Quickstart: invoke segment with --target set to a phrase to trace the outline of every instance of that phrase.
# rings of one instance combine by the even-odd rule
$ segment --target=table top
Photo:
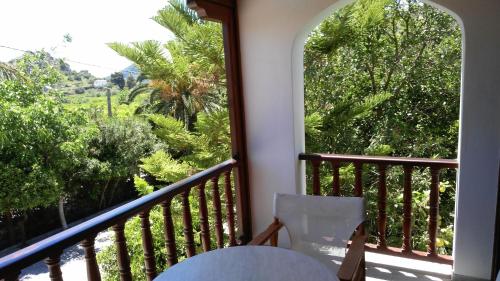
[[[173,266],[158,276],[155,281],[188,281],[192,280],[219,281],[301,281],[307,280],[324,281],[338,281],[337,277],[324,265],[316,260],[299,252],[281,248],[266,246],[238,246],[206,252],[185,260]]]

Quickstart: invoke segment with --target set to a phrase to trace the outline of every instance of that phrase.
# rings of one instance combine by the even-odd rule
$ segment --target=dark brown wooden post
[[[311,161],[312,167],[313,182],[312,187],[312,194],[315,195],[320,195],[320,178],[319,171],[320,161],[316,160],[313,160]]]
[[[378,183],[378,219],[377,217],[378,233],[377,248],[383,249],[387,248],[386,239],[386,226],[387,218],[386,207],[387,193],[386,178],[386,174],[387,166],[384,164],[379,164],[378,167],[379,176]]]
[[[495,280],[497,276],[497,274],[500,274],[500,166],[499,164],[498,174],[498,178],[497,199],[497,203],[496,214],[495,227],[493,249],[492,269],[491,272],[491,280]]]
[[[170,198],[165,201],[161,203],[162,208],[163,212],[164,228],[165,243],[166,249],[167,263],[170,267],[174,265],[178,262],[176,251],[176,245],[174,231],[174,227],[172,219],[171,208],[171,203],[172,199]]]
[[[223,231],[222,218],[221,203],[219,189],[218,185],[219,177],[220,176],[217,176],[211,179],[212,185],[212,191],[213,203],[215,218],[215,232],[216,238],[217,248],[223,248],[224,244],[223,239]]]
[[[335,196],[340,196],[340,180],[339,169],[340,165],[338,162],[334,161],[331,162],[332,170],[332,195]]]
[[[92,236],[82,241],[81,244],[84,250],[84,254],[86,263],[87,275],[87,279],[90,281],[99,281],[102,279],[101,278],[98,265],[96,259],[95,246],[94,248],[95,240],[95,236]]]
[[[111,227],[115,233],[115,243],[117,250],[117,255],[118,265],[120,276],[120,281],[131,281],[132,279],[131,271],[130,266],[130,261],[127,248],[125,235],[124,234],[124,222],[123,222]]]
[[[238,161],[238,168],[235,177],[238,183],[236,190],[236,194],[241,235],[241,241],[244,245],[251,240],[252,236],[251,204],[250,200],[248,166],[247,153],[247,145],[243,94],[242,85],[240,53],[238,20],[237,22],[236,0],[220,0],[216,1],[208,0],[187,0],[188,6],[197,12],[200,17],[222,22],[227,87],[228,93],[228,100],[233,158]]]
[[[141,221],[142,243],[144,254],[145,270],[148,281],[152,281],[157,275],[156,270],[156,264],[153,245],[153,239],[150,226],[150,222],[149,218],[150,212],[148,209],[147,211],[141,212],[139,215]]]
[[[233,200],[232,190],[231,183],[231,170],[229,170],[224,173],[225,179],[225,186],[226,204],[227,216],[229,232],[229,242],[230,246],[235,246],[236,244],[235,232],[235,228]]]
[[[206,182],[202,182],[199,186],[198,190],[199,192],[199,209],[200,221],[201,237],[202,247],[204,252],[210,251],[210,232],[208,220],[208,214],[206,198],[205,190]]]
[[[354,196],[358,197],[362,197],[363,196],[362,179],[362,163],[356,162],[355,164],[354,162],[355,172],[355,179]]]
[[[429,241],[427,255],[430,256],[437,256],[436,247],[436,241],[438,225],[439,205],[439,176],[440,168],[435,166],[431,166],[431,184],[430,188],[429,211],[429,227],[428,225]]]
[[[412,175],[413,167],[405,164],[404,169],[403,206],[403,238],[402,253],[411,253],[412,251],[411,241],[412,215]]]
[[[279,231],[275,231],[270,238],[270,245],[274,247],[277,247],[278,245]],[[278,219],[276,218],[275,217],[273,223],[276,225],[280,223]]]
[[[190,207],[189,202],[189,195],[190,191],[188,188],[182,195],[183,218],[183,222],[184,226],[183,230],[184,232],[185,244],[187,257],[191,257],[197,254],[195,249],[192,225],[192,219]]]
[[[48,268],[49,272],[49,276],[51,281],[63,281],[62,274],[60,267],[60,253],[52,255],[45,259],[45,262]]]
[[[355,179],[354,196],[357,197],[363,197],[362,178],[362,172],[363,164],[358,162],[356,162],[355,164],[354,162],[355,172]],[[357,232],[358,234],[363,235],[365,234],[365,227],[364,223],[358,227]]]

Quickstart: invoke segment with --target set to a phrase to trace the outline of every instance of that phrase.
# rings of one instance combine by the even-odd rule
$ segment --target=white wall
[[[301,192],[303,180],[298,155],[304,149],[303,118],[303,92],[295,90],[292,83],[294,45],[297,35],[318,13],[332,4],[330,0],[303,1],[299,0],[244,0],[238,2],[243,80],[243,89],[245,97],[245,109],[247,130],[253,223],[254,234],[262,231],[272,220],[272,200],[274,192],[291,193]],[[300,57],[300,68],[295,68],[297,77],[302,79],[302,49],[295,49],[295,55]]]
[[[498,180],[498,170],[500,150],[500,1],[436,0],[435,2],[440,4],[457,14],[462,21],[464,35],[461,110],[461,119],[459,146],[459,159],[460,163],[458,192],[456,210],[454,252],[454,274],[489,279],[490,274],[493,245],[495,209]]]
[[[350,1],[336,0],[238,0],[244,95],[245,99],[253,224],[254,234],[261,231],[272,221],[272,200],[274,192],[299,193],[304,190],[303,166],[297,159],[297,155],[304,150],[303,105],[303,84],[302,61],[303,43],[309,31],[334,9],[341,7]],[[459,192],[456,219],[455,260],[455,274],[488,279],[491,265],[495,200],[497,181],[497,168],[500,152],[500,0],[436,0],[439,4],[458,16],[462,20],[465,32],[464,41],[463,80],[461,118],[461,135],[459,147]]]

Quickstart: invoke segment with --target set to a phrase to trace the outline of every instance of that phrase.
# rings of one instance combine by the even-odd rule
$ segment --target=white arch
[[[247,131],[253,228],[256,234],[266,228],[272,215],[272,197],[274,192],[287,193],[303,192],[303,169],[297,158],[299,152],[303,152],[304,147],[302,51],[305,36],[333,9],[350,2],[343,0],[238,0],[242,71]],[[460,159],[458,208],[455,226],[455,273],[488,279],[491,263],[498,174],[498,163],[500,156],[500,61],[498,51],[500,47],[500,1],[490,0],[479,1],[461,0],[434,0],[428,2],[446,11],[457,18],[462,27],[462,74],[459,152]]]
[[[465,169],[461,166],[457,175],[457,184],[455,206],[455,227],[454,240],[454,262],[455,279],[460,281],[462,276],[478,276],[487,277],[487,271],[492,252],[487,252],[480,258],[483,261],[474,263],[467,255],[476,247],[474,243],[470,243],[475,233],[470,227],[466,220],[474,220],[473,216],[480,217],[484,215],[480,212],[475,213],[470,207],[470,202],[464,204],[460,202],[470,201],[459,196],[460,190],[467,189],[471,187],[464,187],[460,188],[460,170]],[[357,0],[339,0],[313,17],[296,35],[293,45],[292,52],[292,72],[293,94],[295,148],[297,153],[304,151],[305,147],[304,132],[304,88],[303,55],[305,42],[310,32],[334,11],[340,9]],[[457,157],[460,163],[464,157],[466,159],[470,157],[462,154],[463,147],[469,145],[463,143],[463,134],[465,126],[463,117],[465,69],[466,57],[466,42],[467,34],[466,26],[462,18],[456,11],[464,12],[457,3],[449,4],[446,0],[442,1],[421,0],[425,3],[452,16],[457,22],[461,29],[462,41],[461,75],[460,98],[460,110],[459,117],[460,123],[458,139],[458,153]],[[305,193],[305,165],[302,163],[298,163],[296,178],[297,185],[296,189],[298,193]],[[482,237],[488,237],[490,243],[492,242],[491,233],[483,233]],[[460,253],[458,257],[455,253],[457,248]],[[480,268],[479,263],[488,264]],[[489,225],[484,231],[489,228],[493,225]],[[470,176],[466,180],[470,182]],[[494,212],[490,212],[490,220],[491,216]]]
[[[338,0],[312,18],[296,35],[293,43],[292,52],[292,77],[293,87],[292,85],[295,132],[295,147],[297,154],[301,152],[305,151],[304,126],[304,83],[303,60],[304,49],[305,43],[310,33],[323,21],[335,11],[339,10],[348,5],[355,2],[357,0]],[[464,42],[464,27],[461,18],[454,12],[449,9],[430,0],[422,0],[423,2],[432,6],[437,9],[441,10],[450,15],[456,20],[460,27],[462,35],[462,59],[465,54],[463,50]],[[296,186],[297,193],[305,193],[305,168],[304,164],[299,162],[297,168],[300,172],[296,176],[297,188]],[[461,73],[461,82],[463,79],[463,70]],[[460,155],[460,148],[457,154]],[[462,61],[462,70],[463,68],[463,59]]]

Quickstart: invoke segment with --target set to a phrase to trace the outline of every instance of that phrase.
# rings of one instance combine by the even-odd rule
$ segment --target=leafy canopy
[[[455,158],[457,154],[461,53],[461,33],[458,25],[452,17],[418,1],[412,0],[359,0],[331,15],[312,32],[306,44],[304,54],[306,151],[328,153],[409,156],[428,158]],[[415,249],[426,250],[430,175],[428,170],[415,168],[412,176],[413,210],[412,242]],[[390,246],[401,246],[403,202],[402,191],[404,171],[397,167],[390,167],[387,171],[387,185],[389,190],[387,198],[387,238]],[[438,245],[440,253],[450,253],[453,224],[455,173],[448,171],[442,174],[440,201],[439,234]],[[369,242],[375,242],[377,224],[378,172],[375,166],[364,165],[363,182],[368,214],[368,228],[373,230]],[[354,167],[350,165],[340,169],[342,195],[352,195],[354,183]],[[330,192],[332,179],[330,167],[326,165],[321,170],[321,182],[325,193]],[[310,166],[307,177],[311,177]]]
[[[40,206],[46,206],[53,203],[64,190],[64,183],[66,172],[73,169],[77,165],[85,149],[86,130],[81,130],[80,126],[86,122],[80,114],[67,111],[61,101],[61,95],[51,88],[58,80],[60,76],[57,70],[52,66],[44,62],[44,51],[32,54],[25,54],[16,64],[16,69],[25,79],[0,80],[0,211],[21,210],[27,210]]]

